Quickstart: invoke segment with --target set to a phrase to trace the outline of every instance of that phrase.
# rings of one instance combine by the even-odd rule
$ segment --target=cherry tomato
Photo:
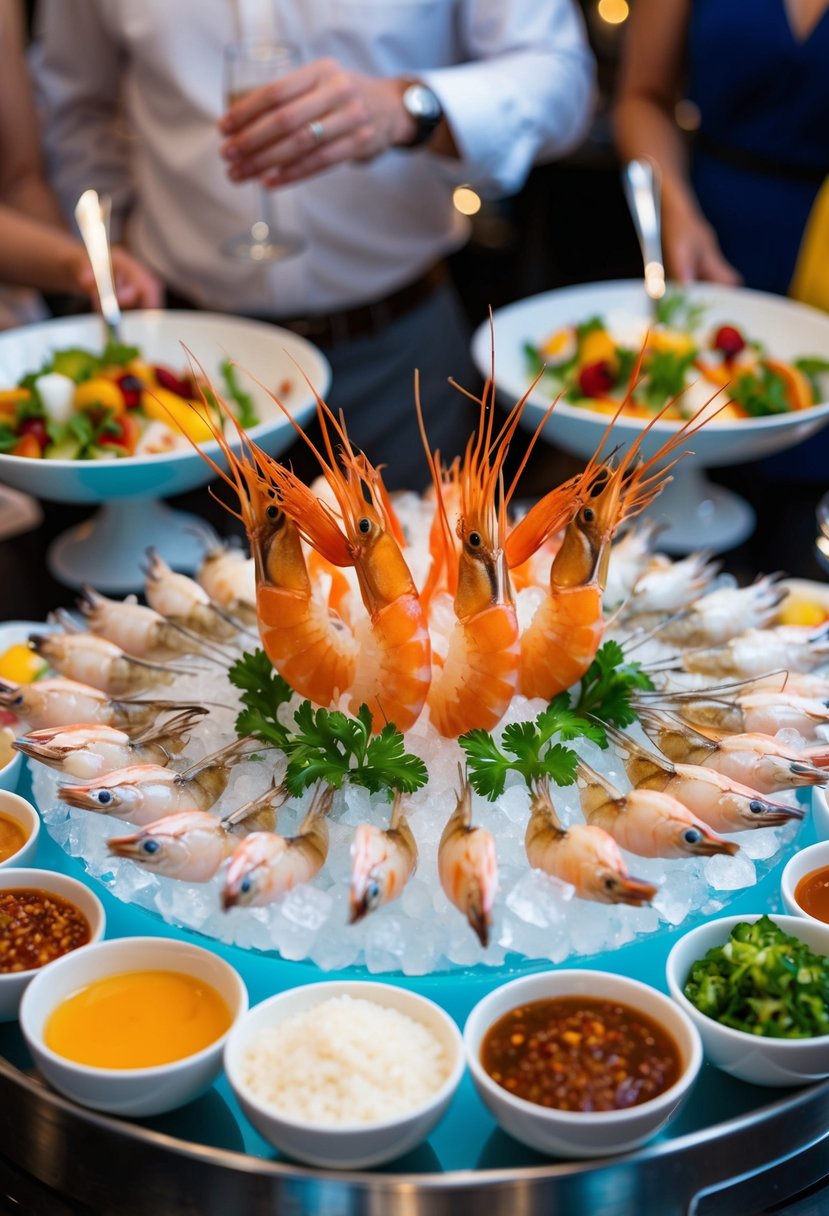
[[[580,391],[587,397],[600,397],[606,395],[614,385],[614,375],[612,366],[604,360],[587,365],[580,370],[578,380]]]
[[[98,446],[112,446],[124,449],[127,454],[132,454],[135,450],[141,434],[141,428],[134,416],[124,413],[112,419],[112,427],[117,428],[102,434],[97,440]]]
[[[22,436],[11,450],[11,455],[30,458],[40,458],[42,455],[42,449],[40,444],[35,436],[31,434],[26,434]]]
[[[740,331],[731,325],[723,325],[717,331],[714,337],[713,348],[722,352],[726,359],[733,358],[746,348],[746,343]]]
[[[21,437],[28,435],[34,436],[42,450],[49,444],[49,438],[44,421],[40,418],[29,418],[21,422],[18,426],[16,430],[17,435]]]

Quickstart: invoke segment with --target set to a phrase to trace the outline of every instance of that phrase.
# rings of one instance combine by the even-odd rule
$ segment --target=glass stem
[[[252,226],[251,233],[254,240],[259,243],[264,243],[268,241],[275,229],[274,202],[271,191],[263,185],[259,184],[260,203],[259,208],[259,217]]]

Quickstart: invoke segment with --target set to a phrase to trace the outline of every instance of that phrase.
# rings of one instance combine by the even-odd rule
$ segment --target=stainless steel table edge
[[[772,1201],[785,1200],[821,1179],[829,1170],[829,1081],[789,1094],[746,1115],[673,1139],[666,1139],[623,1157],[502,1170],[481,1169],[428,1174],[346,1173],[320,1171],[193,1143],[76,1106],[0,1058],[0,1154],[45,1186],[103,1216],[224,1216],[234,1210],[249,1216],[454,1216],[486,1210],[487,1216],[544,1216],[581,1211],[597,1216],[727,1216],[758,1212]]]

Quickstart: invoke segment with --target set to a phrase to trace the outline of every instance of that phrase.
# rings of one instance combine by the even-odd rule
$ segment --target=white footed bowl
[[[0,814],[12,820],[19,825],[26,835],[25,843],[12,855],[0,862],[0,870],[13,867],[30,866],[36,851],[40,828],[40,817],[36,809],[30,802],[13,792],[2,790],[0,794]]]
[[[693,1085],[702,1061],[702,1046],[693,1022],[669,998],[649,985],[614,973],[581,969],[551,971],[525,977],[502,985],[475,1006],[466,1021],[464,1036],[467,1064],[480,1097],[502,1128],[521,1142],[541,1152],[569,1158],[590,1158],[625,1152],[639,1146],[657,1134],[677,1112]],[[651,1017],[668,1031],[679,1048],[681,1061],[679,1078],[672,1086],[654,1098],[623,1110],[602,1112],[568,1111],[545,1107],[515,1096],[489,1077],[481,1062],[481,1045],[490,1027],[510,1010],[530,1001],[577,995],[616,1000]]]
[[[43,970],[27,989],[20,1010],[20,1026],[39,1071],[58,1092],[83,1105],[128,1117],[159,1114],[185,1104],[207,1089],[221,1072],[222,1053],[229,1030],[196,1054],[162,1065],[131,1069],[109,1069],[80,1064],[54,1053],[44,1042],[44,1028],[53,1010],[66,998],[90,983],[110,975],[143,970],[166,970],[189,974],[211,985],[228,1004],[234,1024],[248,1009],[248,993],[240,976],[228,963],[208,949],[172,939],[141,937],[109,940],[68,955]]]
[[[281,1151],[300,1161],[331,1168],[361,1168],[392,1160],[423,1141],[446,1110],[464,1072],[463,1044],[457,1025],[438,1005],[414,992],[391,985],[366,981],[332,981],[311,984],[279,993],[251,1009],[230,1034],[225,1051],[225,1072],[244,1113],[263,1137]],[[246,1085],[242,1075],[242,1063],[246,1047],[260,1031],[331,998],[345,995],[396,1010],[425,1025],[442,1044],[451,1068],[441,1087],[420,1107],[381,1122],[333,1126],[322,1126],[290,1117],[268,1105]]]
[[[34,979],[44,974],[59,963],[71,959],[87,950],[103,936],[105,928],[105,913],[102,903],[84,883],[71,877],[52,871],[14,866],[0,871],[0,889],[39,889],[56,895],[74,904],[85,915],[90,927],[90,939],[89,943],[43,967],[24,971],[0,973],[0,1021],[9,1021],[17,1018],[21,1000],[27,988]]]
[[[739,1079],[759,1085],[774,1086],[796,1086],[820,1080],[829,1075],[829,1034],[806,1039],[781,1039],[755,1035],[723,1025],[699,1011],[684,994],[683,990],[693,963],[704,957],[709,949],[724,944],[737,924],[759,920],[760,914],[716,918],[689,931],[678,940],[670,952],[666,964],[666,975],[671,996],[694,1023],[701,1036],[706,1057],[720,1069]],[[817,954],[829,955],[829,926],[811,918],[774,914],[770,917],[782,931],[803,941]]]

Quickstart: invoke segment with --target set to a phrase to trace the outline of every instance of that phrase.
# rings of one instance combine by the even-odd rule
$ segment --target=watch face
[[[413,84],[407,89],[404,95],[404,102],[408,111],[414,117],[437,123],[441,118],[442,110],[439,100],[432,90],[426,86],[418,84]]]

